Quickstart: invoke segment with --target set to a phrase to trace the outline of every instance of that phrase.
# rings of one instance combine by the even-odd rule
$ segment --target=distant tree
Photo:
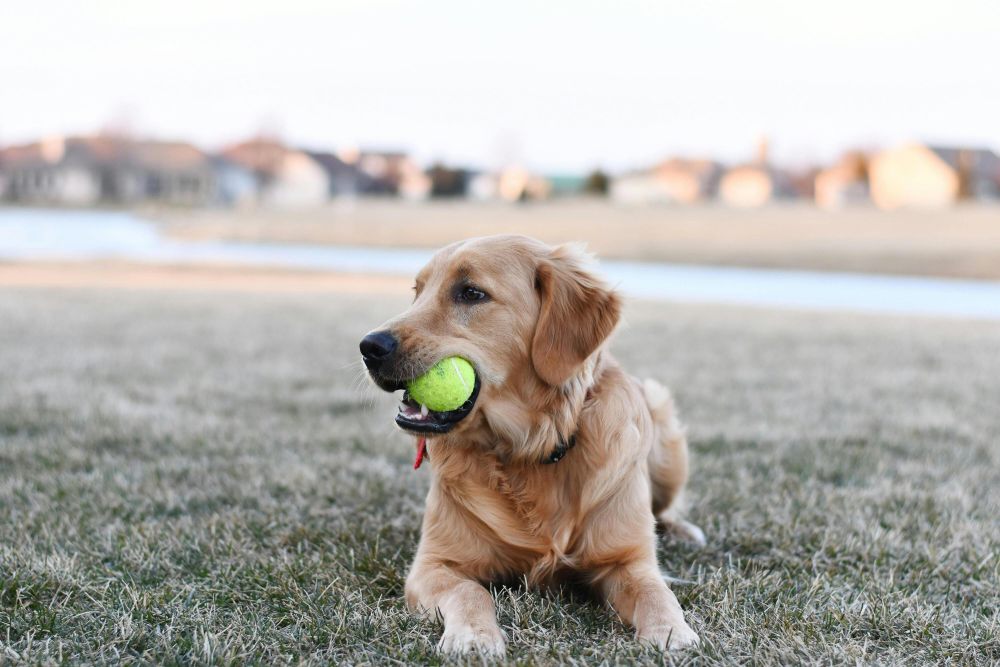
[[[586,178],[583,187],[584,193],[596,196],[607,196],[609,188],[609,177],[603,170],[598,169],[591,172]]]
[[[449,168],[442,164],[438,163],[428,169],[427,174],[431,180],[431,196],[436,198],[441,197],[458,197],[466,195],[467,174],[464,170]]]

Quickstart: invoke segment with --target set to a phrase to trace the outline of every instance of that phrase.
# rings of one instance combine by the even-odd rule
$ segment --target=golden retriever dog
[[[634,628],[638,639],[662,648],[679,648],[699,642],[657,566],[655,524],[687,539],[703,541],[700,529],[678,518],[676,507],[688,474],[687,444],[667,389],[650,379],[643,382],[625,373],[605,347],[620,318],[621,298],[589,270],[586,256],[572,246],[552,247],[523,236],[495,236],[459,242],[440,250],[416,277],[414,302],[406,311],[367,335],[361,343],[362,358],[374,382],[385,391],[397,391],[445,356],[462,356],[473,365],[477,377],[472,397],[457,410],[429,412],[404,393],[395,423],[417,438],[417,467],[425,452],[432,472],[420,543],[405,585],[406,604],[417,613],[441,617],[445,628],[438,647],[443,651],[503,654],[506,643],[487,584],[525,580],[530,587],[584,580]]]

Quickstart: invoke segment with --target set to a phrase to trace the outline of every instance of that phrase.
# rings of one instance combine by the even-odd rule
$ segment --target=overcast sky
[[[829,159],[846,147],[884,145],[911,139],[1000,147],[1000,0],[766,0],[639,2],[415,0],[231,2],[175,0],[171,2],[32,1],[15,4],[8,0],[0,12],[0,143],[11,143],[50,134],[91,131],[110,124],[127,124],[140,135],[191,139],[211,149],[265,129],[294,143],[318,147],[403,147],[425,160],[442,159],[486,167],[513,160],[547,171],[577,171],[598,165],[620,170],[673,154],[708,155],[732,161],[751,158],[758,136],[769,135],[775,159],[786,162]]]

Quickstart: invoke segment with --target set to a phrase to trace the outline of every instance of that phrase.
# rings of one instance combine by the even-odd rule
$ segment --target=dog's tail
[[[688,445],[684,429],[678,417],[673,399],[668,389],[655,380],[647,379],[643,382],[643,390],[647,406],[656,431],[655,438],[648,460],[652,493],[652,509],[662,529],[689,541],[704,544],[704,535],[698,527],[683,520],[680,515],[683,508],[682,497],[689,470]]]
[[[681,432],[681,427],[677,418],[675,405],[669,389],[654,379],[648,378],[643,383],[643,389],[646,403],[654,421],[659,426],[665,425],[674,430]]]
[[[653,422],[656,434],[653,446],[649,455],[649,465],[653,494],[653,512],[657,515],[671,507],[678,499],[686,482],[688,473],[688,462],[687,443],[683,428],[677,416],[674,401],[668,389],[654,379],[647,379],[642,383],[647,406]]]

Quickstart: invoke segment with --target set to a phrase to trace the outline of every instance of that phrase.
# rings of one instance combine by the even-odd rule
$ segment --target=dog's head
[[[527,407],[543,411],[546,398],[561,395],[611,333],[619,319],[620,299],[586,268],[586,256],[572,246],[552,247],[523,236],[493,236],[460,242],[441,249],[416,277],[414,303],[404,312],[364,337],[359,348],[373,382],[388,392],[405,388],[408,381],[422,374],[443,357],[459,356],[469,360],[476,370],[477,382],[471,398],[458,410],[425,413],[405,395],[395,422],[404,430],[419,433],[441,434],[485,425],[495,431],[497,424],[514,421],[512,405],[534,404]]]

